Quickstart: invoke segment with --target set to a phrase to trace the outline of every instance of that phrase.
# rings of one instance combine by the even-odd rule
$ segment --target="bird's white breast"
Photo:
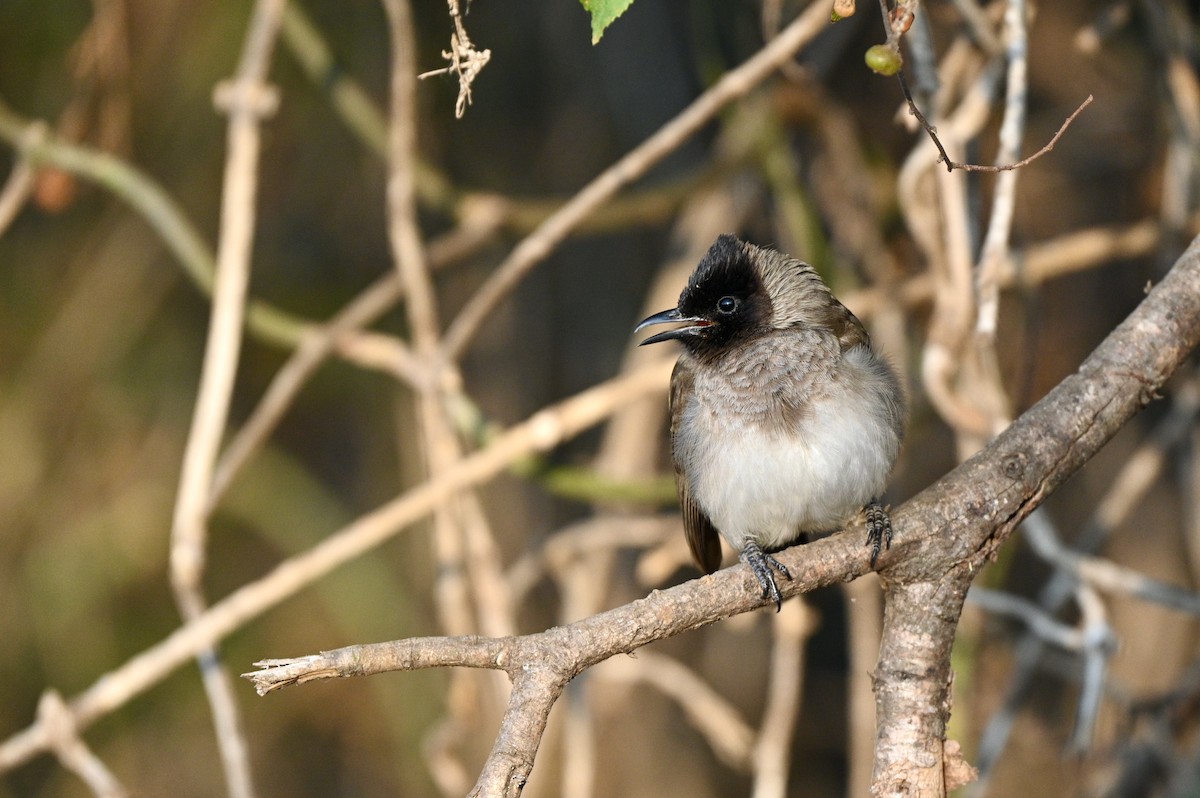
[[[688,477],[692,497],[731,546],[740,550],[749,539],[769,548],[793,543],[801,533],[829,531],[839,528],[867,503],[882,493],[899,447],[899,432],[888,423],[889,414],[873,354],[863,346],[860,354],[844,360],[837,353],[834,367],[824,370],[801,369],[797,376],[776,361],[776,355],[766,356],[758,371],[777,369],[779,373],[761,374],[747,383],[743,372],[733,374],[717,369],[697,369],[694,391],[680,414],[673,452]],[[780,425],[779,401],[803,405],[787,425]]]

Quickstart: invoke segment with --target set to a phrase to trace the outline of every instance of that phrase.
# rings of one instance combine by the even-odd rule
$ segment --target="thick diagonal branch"
[[[948,765],[942,740],[949,713],[950,651],[965,592],[974,574],[1023,519],[1092,456],[1141,408],[1155,398],[1159,389],[1200,340],[1200,238],[1128,319],[1115,329],[1078,369],[988,446],[902,508],[896,519],[902,542],[884,571],[887,605],[879,667],[875,675],[877,722],[874,796],[943,796],[948,785],[943,780]]]
[[[894,547],[880,558],[888,600],[879,666],[875,674],[878,723],[874,795],[945,795],[947,766],[963,765],[942,739],[949,714],[950,650],[967,587],[987,558],[1028,514],[1105,444],[1134,414],[1150,401],[1200,339],[1200,239],[1180,259],[1170,274],[1073,374],[982,451],[897,510],[893,516],[897,532]],[[472,649],[495,644],[499,652],[484,665],[448,656],[440,664],[502,667],[519,683],[475,794],[515,796],[532,766],[550,707],[567,681],[602,660],[763,605],[748,569],[739,565],[572,624],[532,635],[489,642],[473,639]],[[870,569],[870,551],[861,546],[862,530],[857,525],[846,533],[790,549],[777,556],[798,578],[781,586],[788,596],[861,575]],[[262,688],[274,678],[269,669],[248,676]],[[359,675],[333,668],[308,678]],[[303,667],[286,675],[290,684],[305,680]],[[423,658],[422,667],[437,666],[437,658]]]

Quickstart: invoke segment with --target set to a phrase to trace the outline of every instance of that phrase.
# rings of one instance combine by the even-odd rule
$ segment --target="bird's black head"
[[[702,259],[679,297],[677,307],[648,317],[635,328],[635,332],[651,325],[672,322],[683,322],[686,326],[653,335],[644,341],[642,345],[677,339],[694,352],[717,351],[767,328],[772,313],[771,303],[755,260],[760,250],[742,242],[733,235],[725,234],[719,237]]]

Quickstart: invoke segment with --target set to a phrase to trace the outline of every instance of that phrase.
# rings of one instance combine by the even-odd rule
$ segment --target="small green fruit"
[[[879,74],[887,76],[895,75],[901,68],[903,62],[899,52],[885,44],[879,44],[871,47],[865,52],[865,61],[868,67]]]

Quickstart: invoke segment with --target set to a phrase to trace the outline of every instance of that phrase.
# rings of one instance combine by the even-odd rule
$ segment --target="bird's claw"
[[[792,576],[788,568],[772,556],[764,552],[758,544],[749,541],[741,551],[740,558],[751,570],[762,588],[762,597],[771,599],[776,606],[777,612],[781,610],[782,597],[773,573],[772,568],[784,576],[788,581],[792,581]]]
[[[893,538],[893,530],[890,517],[886,509],[877,501],[873,500],[866,505],[864,509],[868,534],[866,544],[872,548],[871,567],[875,567],[878,556],[883,548],[890,549]]]

